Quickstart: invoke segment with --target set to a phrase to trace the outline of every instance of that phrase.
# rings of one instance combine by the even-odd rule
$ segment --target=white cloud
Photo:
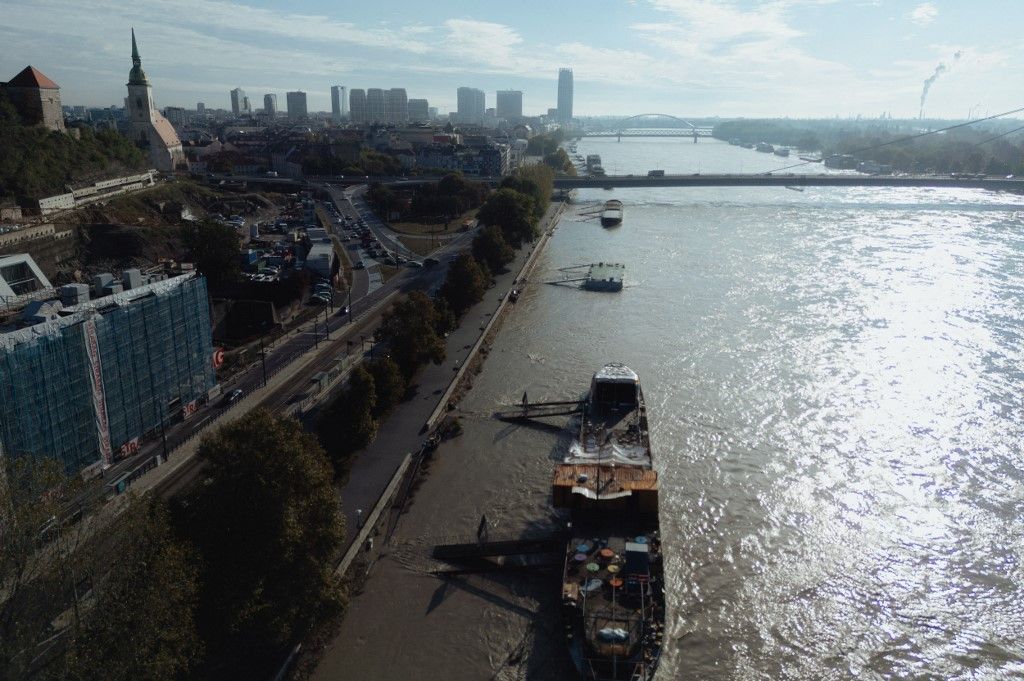
[[[931,2],[926,2],[918,5],[910,12],[910,17],[913,22],[922,25],[926,25],[932,22],[938,14],[938,10]]]

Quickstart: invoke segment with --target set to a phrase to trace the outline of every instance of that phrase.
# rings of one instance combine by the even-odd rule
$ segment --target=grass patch
[[[403,268],[384,264],[379,265],[379,269],[381,273],[382,281],[386,282],[391,278],[400,272]]]
[[[409,250],[419,255],[426,256],[431,253],[444,243],[437,240],[433,240],[417,238],[403,237],[399,236],[399,241]]]

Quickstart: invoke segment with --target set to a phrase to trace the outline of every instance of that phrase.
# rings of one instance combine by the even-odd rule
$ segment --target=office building
[[[235,115],[241,115],[244,110],[244,101],[246,98],[246,93],[240,88],[236,88],[230,91],[232,113]]]
[[[558,89],[557,98],[558,120],[564,124],[571,122],[573,115],[573,71],[569,68],[560,68],[558,76]]]
[[[287,109],[288,118],[294,120],[302,120],[306,119],[308,115],[306,93],[302,91],[294,91],[286,93]]]
[[[497,91],[496,100],[496,117],[508,120],[514,120],[522,117],[523,113],[522,100],[522,92],[513,90]]]
[[[59,301],[25,319],[36,324],[0,335],[0,451],[0,456],[9,458],[54,459],[70,476],[99,461],[108,466],[123,455],[137,451],[140,439],[160,433],[161,428],[192,413],[196,403],[207,398],[215,383],[209,311],[205,279],[192,274],[147,283],[137,270],[127,270],[120,281],[109,275],[100,275],[95,283],[104,296],[90,301],[87,284],[69,284]]]
[[[349,106],[350,120],[354,123],[361,124],[367,122],[367,98],[365,90],[361,89],[351,89],[349,96]]]
[[[429,111],[428,100],[424,99],[408,99],[408,120],[412,123],[425,123],[430,121],[431,117]]]
[[[276,116],[278,111],[277,100],[277,94],[264,94],[264,112],[267,116],[272,118]]]
[[[457,116],[459,122],[478,125],[482,123],[486,109],[485,102],[485,93],[481,90],[475,88],[465,87],[461,87],[457,89]]]
[[[331,87],[332,118],[335,122],[339,122],[348,115],[348,103],[347,88],[344,86],[337,85]]]
[[[197,115],[201,117],[205,115],[205,104],[202,102],[198,102],[196,107]]]
[[[385,99],[385,95],[383,90],[379,88],[371,88],[367,90],[366,98],[367,100],[367,111],[366,122],[373,123],[382,123],[386,121]]]
[[[385,93],[385,121],[390,124],[401,125],[407,123],[409,119],[407,94],[405,88],[392,88]]]

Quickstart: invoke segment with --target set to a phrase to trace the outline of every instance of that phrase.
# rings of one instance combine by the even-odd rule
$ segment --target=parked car
[[[361,269],[365,268],[365,264],[362,260],[358,260],[354,266],[355,269]]]
[[[413,268],[419,268],[424,267],[422,266],[424,265],[417,261],[413,260],[410,260],[406,263],[408,267]]]

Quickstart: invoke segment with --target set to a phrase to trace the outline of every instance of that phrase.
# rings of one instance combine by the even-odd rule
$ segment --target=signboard
[[[138,453],[140,448],[139,442],[139,438],[135,437],[122,445],[119,450],[119,460]]]
[[[218,369],[223,365],[224,361],[224,352],[223,348],[215,348],[213,355],[213,368]]]
[[[105,401],[105,395],[102,376],[102,370],[95,321],[90,319],[85,321],[82,325],[89,365],[89,371],[95,417],[95,422],[99,437],[100,453],[105,465],[111,465],[113,461],[113,454],[110,439],[109,424]]]
[[[193,400],[183,406],[181,411],[183,420],[188,420],[192,416],[198,411],[198,400]]]

